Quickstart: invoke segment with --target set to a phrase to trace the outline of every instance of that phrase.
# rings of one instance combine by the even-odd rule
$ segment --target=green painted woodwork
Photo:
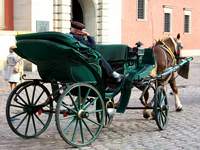
[[[123,61],[123,62],[127,60],[128,58],[128,52],[130,48],[129,46],[120,44],[107,44],[109,45],[104,44],[100,44],[96,46],[96,50],[100,53],[101,53],[101,54],[107,61],[113,63],[111,62],[116,62]]]
[[[123,73],[127,75],[124,86],[123,87],[121,91],[120,103],[118,109],[117,107],[117,112],[122,113],[124,113],[128,104],[131,92],[131,88],[134,86],[134,82],[136,82],[136,83],[149,76],[150,72],[151,72],[155,65],[155,61],[154,56],[152,49],[144,49],[144,55],[138,56],[141,57],[132,61],[134,62],[129,63],[125,63],[124,68],[125,68]]]
[[[169,108],[167,100],[167,96],[163,86],[158,86],[156,89],[154,97],[154,110],[156,123],[160,130],[162,130],[166,128],[168,121],[168,114]]]
[[[70,86],[63,92],[58,101],[57,104],[55,118],[56,116],[56,125],[59,132],[59,133],[63,139],[65,141],[71,145],[78,147],[87,145],[91,143],[97,138],[103,127],[105,122],[105,105],[100,93],[99,92],[96,88],[89,84],[81,83],[74,83],[74,84]],[[76,93],[75,95],[72,93]]]
[[[125,74],[129,74],[129,78],[131,79],[128,79],[132,81],[137,80],[135,81],[141,80],[147,77],[155,66],[155,60],[153,52],[153,50],[149,48],[148,49],[144,49],[144,55],[141,55],[140,58],[136,59],[136,61],[133,65],[125,64]]]

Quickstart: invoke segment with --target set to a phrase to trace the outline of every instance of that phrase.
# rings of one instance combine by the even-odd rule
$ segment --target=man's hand
[[[83,28],[82,33],[83,35],[87,36],[91,35],[84,29]]]
[[[78,30],[80,29],[71,28],[71,32],[78,35],[85,36],[89,36],[89,33],[84,30],[86,29]]]

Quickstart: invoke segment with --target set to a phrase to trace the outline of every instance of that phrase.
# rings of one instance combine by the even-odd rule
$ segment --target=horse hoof
[[[150,117],[150,114],[146,111],[143,112],[143,116],[146,120],[147,119]]]
[[[114,108],[116,108],[117,109],[119,105],[119,102],[115,102],[117,103],[114,103]]]
[[[151,119],[154,120],[155,120],[155,112],[153,110],[151,113]]]
[[[178,107],[177,109],[176,107],[176,112],[179,112],[183,110],[182,107]]]

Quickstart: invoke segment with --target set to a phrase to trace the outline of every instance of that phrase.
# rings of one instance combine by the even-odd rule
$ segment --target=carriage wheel
[[[47,99],[51,98],[51,96],[48,90],[45,86],[38,82],[31,81],[27,81],[18,85],[11,93],[8,98],[6,106],[6,115],[8,124],[14,133],[24,138],[32,138],[37,136],[44,132],[47,128],[51,120],[53,112],[53,104],[52,102],[44,106],[40,105],[45,102]]]
[[[103,127],[105,118],[105,109],[104,102],[100,94],[97,90],[97,89],[92,86],[88,84],[80,83],[76,83],[71,86],[65,90],[59,99],[57,104],[56,111],[56,115],[55,117],[56,121],[56,125],[60,135],[67,143],[76,147],[87,145],[91,143],[96,139]],[[96,115],[98,113],[99,118],[98,119]],[[99,105],[99,107],[95,106]]]
[[[168,105],[166,93],[163,87],[164,86],[158,86],[155,93],[154,102],[154,106],[155,118],[157,125],[161,131],[162,130],[165,129],[167,125],[168,121],[168,113],[169,107]]]

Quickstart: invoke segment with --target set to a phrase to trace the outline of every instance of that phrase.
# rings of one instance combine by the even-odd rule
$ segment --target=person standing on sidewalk
[[[13,90],[16,86],[17,84],[20,80],[20,72],[19,68],[20,62],[18,61],[20,61],[18,57],[14,52],[14,48],[12,45],[9,49],[9,55],[7,57],[6,63],[6,67],[4,77],[5,80],[9,82],[10,86],[10,89]]]

